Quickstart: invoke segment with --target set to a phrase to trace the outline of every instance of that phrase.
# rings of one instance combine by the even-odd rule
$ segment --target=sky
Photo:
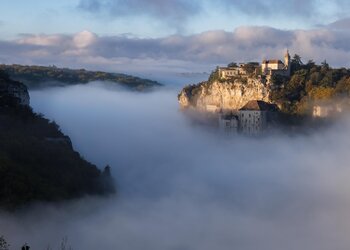
[[[346,42],[350,35],[349,22],[350,1],[344,0],[288,0],[284,1],[260,0],[219,0],[215,1],[203,0],[90,0],[33,1],[17,0],[1,0],[0,11],[0,63],[13,63],[66,66],[77,68],[84,67],[90,69],[105,69],[110,71],[139,72],[193,72],[209,71],[217,65],[227,64],[232,61],[260,61],[264,58],[281,58],[287,47],[293,53],[299,53],[305,60],[314,59],[317,63],[327,59],[332,66],[350,66],[350,49]]]

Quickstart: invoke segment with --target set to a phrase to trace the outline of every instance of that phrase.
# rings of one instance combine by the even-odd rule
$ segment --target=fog
[[[306,249],[310,250],[349,249],[350,241],[348,235],[350,231],[350,177],[349,154],[350,142],[349,121],[345,119],[329,128],[310,135],[289,136],[281,134],[258,139],[242,137],[225,138],[212,130],[207,130],[194,124],[179,111],[176,91],[169,89],[144,94],[131,92],[98,83],[31,92],[31,104],[35,110],[56,121],[65,133],[71,137],[74,147],[86,159],[102,167],[110,163],[118,188],[118,195],[107,198],[88,197],[76,201],[55,205],[39,204],[14,214],[0,213],[0,231],[11,244],[13,249],[18,249],[24,242],[28,242],[32,249],[44,249],[48,246],[58,250],[61,239],[66,236],[73,249],[127,249],[162,250],[169,249],[180,250],[232,249],[255,250],[287,249],[293,250]]]

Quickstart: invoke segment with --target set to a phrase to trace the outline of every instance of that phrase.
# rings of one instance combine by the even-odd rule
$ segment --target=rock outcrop
[[[16,105],[22,105],[29,106],[30,100],[30,99],[27,87],[22,83],[17,81],[13,81],[6,76],[4,77],[0,77],[0,103],[3,105],[7,105],[11,106]]]
[[[178,98],[181,108],[185,109],[192,108],[201,111],[215,112],[221,110],[237,110],[246,104],[249,100],[261,100],[267,102],[271,102],[270,97],[270,86],[267,80],[256,78],[251,78],[242,78],[229,81],[222,81],[216,80],[212,82],[203,82],[196,85],[191,85],[184,88],[178,96]]]

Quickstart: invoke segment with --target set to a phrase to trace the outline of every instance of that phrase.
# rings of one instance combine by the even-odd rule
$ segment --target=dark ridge
[[[24,105],[22,99],[29,93],[23,84],[10,80],[5,74],[0,71],[0,84],[9,86],[0,91],[0,208],[10,210],[38,201],[52,202],[78,198],[87,195],[107,195],[115,192],[114,183],[111,176],[110,168],[106,167],[104,171],[99,170],[96,166],[83,159],[78,152],[74,151],[70,138],[61,132],[58,125],[33,112],[29,105]],[[6,89],[15,89],[17,96],[12,95],[12,91],[6,93]],[[17,88],[12,88],[15,83]]]
[[[31,66],[14,64],[10,65],[0,64],[0,69],[11,78],[22,82],[30,88],[41,88],[53,86],[57,86],[79,84],[85,84],[94,81],[104,81],[117,84],[131,90],[140,91],[148,91],[163,85],[155,81],[141,78],[125,74],[117,73],[111,73],[100,71],[90,71],[83,69],[78,69],[58,68],[55,66]]]

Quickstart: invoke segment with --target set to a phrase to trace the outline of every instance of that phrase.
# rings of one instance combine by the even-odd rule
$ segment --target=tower
[[[286,68],[290,66],[290,62],[291,58],[289,52],[289,50],[287,50],[285,55],[284,58],[284,63]]]
[[[284,60],[285,70],[287,71],[287,75],[290,76],[291,72],[291,56],[290,58],[289,50],[287,50],[285,56],[284,55]]]

